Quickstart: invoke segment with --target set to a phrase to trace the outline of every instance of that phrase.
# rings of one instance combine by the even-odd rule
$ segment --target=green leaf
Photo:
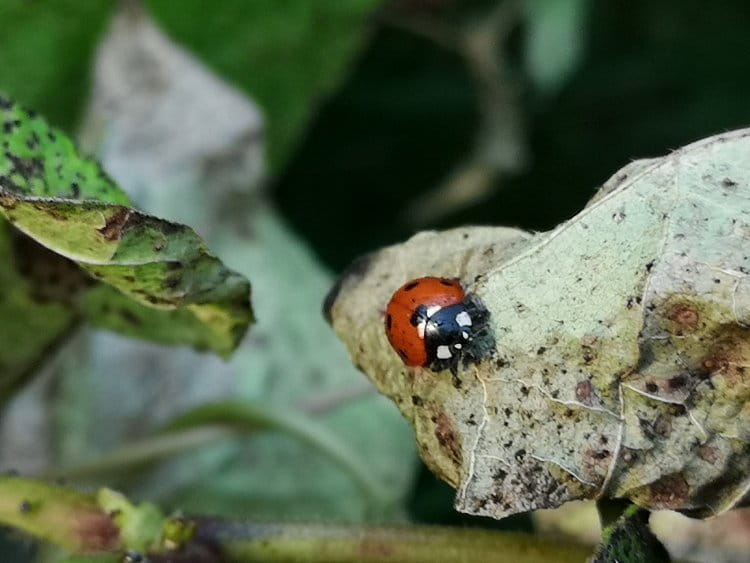
[[[367,466],[363,464],[355,453],[350,451],[335,435],[314,421],[290,411],[282,412],[278,409],[268,408],[248,403],[224,402],[200,406],[172,421],[168,426],[169,430],[183,429],[212,424],[228,425],[245,432],[266,431],[273,430],[285,433],[300,441],[315,451],[328,457],[342,469],[347,472],[368,498],[372,506],[380,511],[391,508],[397,498],[398,494],[389,494]]]
[[[366,21],[382,0],[318,0],[311,2],[304,0],[281,2],[274,0],[226,0],[219,8],[209,0],[188,0],[176,4],[168,0],[149,0],[147,4],[157,20],[176,40],[192,49],[200,58],[230,81],[244,89],[264,110],[268,127],[268,148],[271,168],[277,173],[291,152],[318,102],[338,84],[367,35]]]
[[[88,82],[87,77],[96,44],[114,4],[114,0],[98,0],[94,2],[82,2],[78,0],[45,0],[43,4],[18,0],[3,0],[0,4],[0,91],[4,91],[38,109],[54,123],[68,130],[72,129],[87,97]]]
[[[526,69],[537,89],[544,93],[556,92],[576,68],[583,57],[586,35],[587,16],[590,4],[589,0],[527,0],[524,4],[526,12],[526,43],[524,52]]]
[[[0,403],[36,368],[47,354],[55,349],[58,343],[72,333],[77,322],[75,313],[62,303],[49,300],[32,281],[18,271],[26,266],[24,259],[29,247],[24,237],[13,230],[4,219],[0,219],[0,262],[5,266],[0,269],[0,340],[3,344],[0,348]],[[59,271],[53,268],[51,272]]]
[[[290,411],[282,412],[280,408],[269,408],[259,404],[227,401],[202,405],[176,417],[166,425],[163,432],[136,442],[129,443],[97,459],[52,471],[50,476],[55,478],[78,479],[111,473],[122,473],[133,467],[139,467],[190,450],[195,450],[202,445],[214,444],[223,439],[269,431],[281,432],[297,440],[307,448],[305,455],[309,455],[311,450],[327,457],[350,476],[367,498],[371,511],[379,513],[392,509],[398,495],[390,493],[367,466],[334,434],[318,422]]]
[[[249,299],[250,287],[244,277],[228,269],[210,253],[201,239],[188,227],[153,217],[127,206],[128,198],[120,188],[109,179],[96,162],[80,157],[71,141],[62,133],[50,127],[39,116],[0,96],[0,140],[5,148],[0,158],[0,212],[15,228],[49,251],[44,258],[55,257],[75,263],[92,278],[103,284],[87,292],[73,305],[97,324],[136,336],[164,342],[188,344],[226,356],[235,349],[252,319]],[[19,353],[6,351],[4,346],[0,362],[9,362],[3,356]],[[62,326],[67,320],[62,312],[57,321]],[[52,333],[45,341],[55,340]]]

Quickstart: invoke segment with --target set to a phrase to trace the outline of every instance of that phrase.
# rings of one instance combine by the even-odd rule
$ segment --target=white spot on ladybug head
[[[437,347],[437,349],[436,354],[438,359],[448,359],[452,357],[452,354],[450,349],[449,346],[442,345]]]
[[[426,314],[428,318],[431,317],[441,309],[442,307],[437,305],[433,305],[433,306],[426,307]]]
[[[456,343],[455,345],[454,343],[454,348],[459,350],[462,349],[462,344],[460,343]]]
[[[456,315],[456,323],[460,326],[472,326],[472,319],[467,311],[462,311]]]
[[[469,333],[465,331],[462,331],[461,334],[462,338],[467,339],[469,338]]]

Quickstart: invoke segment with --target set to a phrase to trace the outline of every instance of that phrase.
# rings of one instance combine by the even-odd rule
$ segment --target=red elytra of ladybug
[[[457,280],[433,277],[422,277],[406,283],[395,292],[387,306],[385,319],[386,333],[389,341],[406,365],[428,367],[452,357],[439,357],[437,342],[431,345],[430,340],[440,336],[439,330],[432,336],[425,337],[424,323],[433,317],[438,311],[462,304],[467,295]],[[422,311],[422,323],[418,322],[420,311]],[[460,315],[463,310],[459,307],[455,312]],[[457,358],[460,354],[455,350]],[[461,347],[460,342],[456,348]]]

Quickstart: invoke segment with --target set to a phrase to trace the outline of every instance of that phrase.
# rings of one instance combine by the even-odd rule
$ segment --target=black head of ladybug
[[[487,327],[488,316],[486,311],[469,295],[463,302],[431,311],[427,309],[415,312],[415,316],[421,325],[428,359],[428,367],[436,372],[448,369],[455,375],[461,361],[465,364],[484,358],[488,343],[486,339],[491,338]]]

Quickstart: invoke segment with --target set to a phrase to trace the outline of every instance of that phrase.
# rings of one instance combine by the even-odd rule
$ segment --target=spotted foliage
[[[327,301],[328,316],[356,362],[414,425],[423,458],[436,473],[457,488],[456,507],[462,511],[499,518],[517,512],[557,506],[569,500],[601,497],[626,498],[645,508],[680,510],[695,516],[711,516],[743,503],[750,480],[750,159],[750,130],[741,130],[703,140],[659,159],[635,162],[614,175],[581,213],[550,232],[532,235],[511,229],[461,229],[440,233],[422,233],[403,244],[381,250],[343,277]],[[388,345],[382,330],[382,310],[393,290],[406,280],[425,275],[458,278],[467,291],[477,295],[488,309],[496,347],[481,363],[458,370],[459,386],[446,374],[403,365]]]

